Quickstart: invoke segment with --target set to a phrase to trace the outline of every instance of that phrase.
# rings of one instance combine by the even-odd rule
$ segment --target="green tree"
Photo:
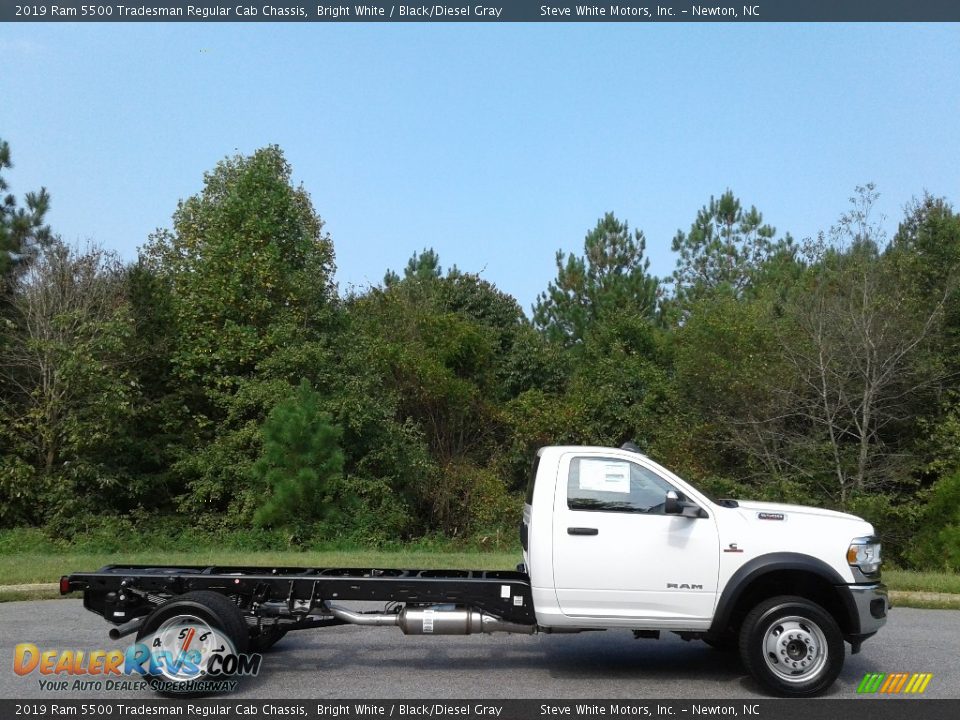
[[[409,260],[404,270],[403,278],[407,280],[428,281],[440,278],[443,273],[438,254],[430,247],[419,253],[414,253]],[[384,277],[384,285],[389,286],[397,283],[402,279],[394,270],[388,270]]]
[[[718,198],[713,197],[698,213],[688,232],[678,231],[673,241],[672,249],[679,254],[673,280],[675,297],[682,302],[716,290],[725,290],[739,297],[754,280],[758,268],[769,264],[772,258],[779,256],[789,259],[792,255],[792,239],[789,234],[777,240],[775,228],[764,222],[762,214],[752,205],[747,211],[731,191],[727,190]]]
[[[139,391],[129,368],[137,359],[128,355],[132,324],[124,289],[122,267],[116,257],[95,247],[79,252],[57,243],[42,248],[34,261],[18,278],[11,312],[15,330],[5,351],[0,357],[0,374],[5,390],[0,400],[0,445],[5,449],[0,461],[0,508],[5,521],[40,522],[77,512],[128,508],[131,497],[124,443]]]
[[[491,431],[488,420],[495,391],[495,336],[491,329],[471,318],[439,304],[439,294],[435,288],[426,293],[417,283],[403,282],[384,291],[375,290],[350,308],[362,325],[364,335],[376,337],[376,351],[385,372],[384,389],[397,392],[399,419],[413,418],[424,432],[433,456],[442,464],[469,455],[482,456]]]
[[[403,277],[346,302],[348,334],[341,343],[346,377],[332,393],[338,408],[334,415],[345,428],[348,475],[388,484],[392,495],[408,507],[412,526],[420,532],[441,531],[451,535],[473,532],[488,525],[491,517],[513,518],[506,486],[492,469],[503,428],[498,409],[510,386],[536,382],[536,360],[528,366],[514,364],[516,347],[529,329],[516,301],[479,277],[454,269],[442,276],[435,271],[440,261],[433,252],[425,265],[429,271],[417,273],[418,262],[411,263]],[[362,421],[363,432],[353,430]]]
[[[582,343],[592,324],[607,317],[629,313],[652,319],[656,315],[659,283],[649,272],[649,261],[645,256],[645,237],[639,229],[631,233],[626,222],[621,222],[611,213],[607,213],[585,237],[583,256],[558,251],[556,256],[557,278],[549,283],[547,291],[538,296],[533,315],[534,324],[552,340],[569,347]]]
[[[181,382],[175,372],[173,361],[177,339],[170,285],[145,263],[140,260],[125,269],[125,283],[132,321],[132,331],[129,341],[129,356],[138,360],[130,365],[131,380],[139,390],[139,398],[134,407],[123,453],[126,462],[131,469],[129,489],[143,507],[150,510],[168,512],[174,509],[176,498],[183,494],[185,487],[171,468],[178,459],[180,451],[190,446],[192,426],[189,408],[199,391],[196,385]]]
[[[920,311],[907,294],[900,292],[901,279],[896,263],[891,262],[883,232],[871,215],[877,195],[873,185],[858,187],[850,209],[826,237],[806,251],[811,259],[801,289],[784,308],[786,327],[782,337],[782,355],[794,370],[794,382],[780,393],[784,412],[794,417],[793,427],[801,431],[790,440],[807,458],[807,468],[828,468],[830,495],[844,505],[856,493],[893,489],[909,478],[909,452],[917,409],[935,401],[932,392],[944,375],[928,362],[927,348],[941,331],[944,298]]]
[[[931,366],[929,373],[954,378],[960,374],[960,295],[957,291],[960,283],[960,217],[946,201],[928,194],[909,205],[884,259],[899,279],[898,294],[903,297],[911,312],[920,316],[928,315],[942,305],[943,313],[941,331],[931,338],[936,343],[928,347]]]
[[[253,466],[254,475],[267,490],[266,500],[256,511],[254,519],[259,526],[301,527],[312,522],[331,524],[340,519],[341,512],[349,505],[349,495],[345,495],[342,481],[344,457],[339,445],[341,431],[321,408],[320,397],[304,379],[292,396],[278,403],[268,416],[262,427],[262,455]]]
[[[960,572],[960,473],[955,472],[940,479],[932,488],[927,505],[923,510],[922,521],[918,534],[908,551],[908,556],[916,565],[949,572]]]
[[[929,241],[925,234],[936,228],[938,239],[947,239],[940,213],[933,229],[912,221],[910,235],[889,249],[872,213],[877,194],[873,185],[858,189],[850,209],[830,232],[805,244],[788,269],[771,256],[750,273],[750,292],[706,292],[686,299],[684,320],[673,331],[675,377],[683,408],[692,411],[694,455],[709,459],[699,471],[750,484],[756,493],[799,501],[861,507],[894,519],[898,499],[909,498],[916,488],[918,417],[926,417],[929,451],[940,456],[935,472],[952,469],[953,418],[938,423],[938,396],[944,396],[946,364],[936,358],[942,347],[943,308],[952,270],[943,267],[950,251],[937,245],[939,280],[932,291],[910,281],[910,271],[927,279],[935,273],[919,270],[928,255],[915,247]],[[878,500],[866,503],[867,494]]]
[[[946,200],[926,194],[920,199],[915,200],[907,207],[906,215],[893,239],[889,253],[904,281],[902,291],[928,303],[937,304],[946,292],[950,292],[955,288],[960,267],[960,217]]]
[[[492,283],[474,274],[462,272],[454,266],[445,277],[433,283],[434,290],[433,303],[437,307],[474,321],[491,333],[494,344],[491,361],[495,378],[488,390],[496,400],[506,400],[527,389],[536,388],[559,390],[565,382],[566,364],[558,348],[545,341],[527,319],[516,299],[500,290]]]
[[[34,256],[38,249],[52,241],[50,227],[43,222],[49,207],[49,196],[46,189],[42,188],[37,192],[28,192],[25,197],[23,206],[18,207],[15,195],[7,193],[9,186],[2,174],[3,170],[13,168],[9,143],[0,139],[0,227],[0,291],[8,292],[12,274]],[[8,285],[7,290],[3,290],[3,283]]]
[[[830,233],[806,244],[802,258],[786,284],[781,276],[752,287],[750,294],[720,293],[704,294],[687,302],[685,320],[677,329],[677,378],[687,405],[697,407],[704,423],[696,435],[713,446],[714,467],[738,480],[753,482],[764,492],[806,502],[832,502],[846,507],[864,493],[898,493],[910,488],[910,448],[917,431],[913,419],[924,406],[935,404],[931,391],[943,378],[926,350],[939,331],[942,300],[921,312],[900,289],[901,276],[870,213],[877,196],[872,185],[859,189],[852,206]]]
[[[795,377],[784,359],[780,341],[783,323],[775,301],[766,294],[756,297],[737,297],[723,292],[691,301],[686,307],[687,316],[684,322],[672,330],[673,380],[678,396],[679,412],[687,417],[683,434],[688,452],[681,454],[679,467],[687,467],[699,477],[721,478],[754,485],[765,492],[794,500],[803,500],[796,485],[795,457],[785,455],[783,451],[785,420],[780,388],[791,386]]]
[[[595,323],[576,352],[567,351],[564,364],[566,374],[560,387],[538,386],[526,388],[505,403],[500,412],[506,427],[506,435],[497,453],[498,465],[513,489],[521,489],[526,482],[530,459],[539,447],[556,444],[619,445],[629,440],[637,443],[648,453],[668,463],[684,456],[676,440],[683,436],[688,419],[678,403],[671,377],[670,351],[666,331],[637,315],[610,316]]]
[[[619,446],[627,440],[636,442],[649,451],[655,443],[672,410],[673,403],[669,398],[666,368],[668,364],[662,345],[663,334],[645,318],[626,314],[600,321],[591,329],[569,383],[567,391],[583,410],[584,443]]]
[[[171,230],[152,235],[143,259],[168,288],[176,336],[172,358],[175,375],[188,395],[192,439],[173,469],[188,484],[189,491],[183,498],[183,509],[193,512],[218,512],[230,507],[236,522],[248,517],[257,501],[248,484],[251,464],[259,452],[259,427],[279,392],[302,377],[310,378],[318,388],[331,385],[329,332],[335,321],[335,301],[333,245],[304,188],[290,185],[291,169],[279,148],[271,145],[248,157],[238,156],[223,161],[205,177],[203,192],[179,203]]]

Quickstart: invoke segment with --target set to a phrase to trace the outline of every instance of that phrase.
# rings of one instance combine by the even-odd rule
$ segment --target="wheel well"
[[[751,581],[743,590],[737,599],[729,617],[728,627],[738,632],[743,620],[750,610],[765,599],[780,595],[795,595],[816,603],[822,607],[833,617],[844,634],[852,632],[850,616],[840,595],[832,584],[821,576],[813,572],[793,569],[770,571]]]

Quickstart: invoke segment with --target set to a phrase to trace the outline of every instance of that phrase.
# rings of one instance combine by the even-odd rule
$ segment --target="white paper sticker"
[[[513,605],[516,606],[522,606],[523,604],[523,596],[519,595],[513,597]]]
[[[605,460],[599,460],[581,459],[579,473],[579,489],[584,490],[629,494],[630,490],[630,463]]]
[[[501,599],[509,599],[511,595],[511,589],[509,585],[501,585]]]

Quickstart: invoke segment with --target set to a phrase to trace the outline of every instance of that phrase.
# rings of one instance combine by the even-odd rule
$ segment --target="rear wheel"
[[[845,651],[841,631],[832,617],[820,606],[802,598],[793,596],[779,596],[759,603],[746,617],[741,628],[739,647],[742,660],[753,677],[762,685],[775,694],[794,697],[809,697],[823,692],[835,681],[843,666]]]
[[[217,692],[205,682],[211,679],[211,661],[217,654],[221,658],[246,652],[248,648],[248,630],[242,614],[236,605],[223,595],[210,591],[194,591],[176,597],[157,607],[145,620],[137,635],[140,668],[147,683],[157,692],[164,695],[187,697]]]

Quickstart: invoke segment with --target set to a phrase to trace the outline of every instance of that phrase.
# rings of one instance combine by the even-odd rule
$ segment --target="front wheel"
[[[843,666],[845,651],[841,631],[832,617],[819,605],[799,597],[791,596],[779,596],[761,602],[746,617],[741,627],[739,648],[742,660],[753,677],[763,686],[777,695],[796,697],[810,697],[821,693],[835,681]]]

